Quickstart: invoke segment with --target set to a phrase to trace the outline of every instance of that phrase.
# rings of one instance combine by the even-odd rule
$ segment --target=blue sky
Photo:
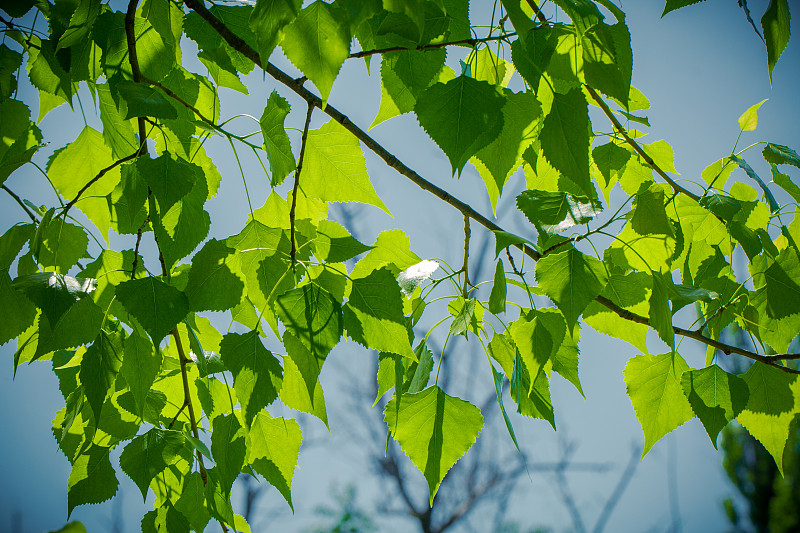
[[[625,2],[634,53],[633,83],[650,99],[648,143],[663,138],[673,146],[676,168],[686,180],[699,175],[705,166],[729,153],[738,133],[737,118],[748,106],[769,97],[759,112],[759,128],[742,139],[742,144],[764,139],[800,149],[800,105],[796,96],[800,59],[795,37],[776,66],[770,88],[764,47],[734,1],[713,0],[660,17],[662,2]],[[552,388],[558,435],[546,423],[513,417],[518,439],[538,460],[556,460],[561,437],[576,442],[575,460],[612,462],[618,469],[604,476],[575,474],[570,480],[588,526],[593,524],[628,457],[631,444],[642,440],[639,424],[625,392],[621,371],[634,348],[589,331],[583,337],[580,373],[587,399],[583,400],[568,383],[554,378]],[[20,510],[25,533],[59,528],[66,519],[66,491],[69,464],[57,449],[49,423],[63,403],[48,362],[21,367],[12,382],[10,344],[0,348],[4,363],[0,367],[0,425],[7,433],[0,443],[0,468],[7,482],[0,486],[0,531],[6,531],[13,510]],[[677,459],[678,503],[685,531],[722,531],[726,524],[720,501],[734,492],[721,469],[721,455],[715,451],[698,421],[694,419],[663,439],[647,454],[609,523],[607,531],[664,530],[671,519],[667,475],[670,457]],[[322,378],[327,395],[332,434],[312,419],[304,430],[318,444],[301,455],[294,482],[295,517],[283,512],[272,525],[275,531],[299,531],[308,525],[312,509],[331,498],[328,491],[331,482],[360,484],[364,452],[353,448],[346,414],[349,398],[337,390],[346,372],[370,366],[371,355],[347,342],[333,352]],[[383,229],[402,228],[411,238],[412,249],[423,258],[444,257],[459,265],[462,250],[461,215],[422,192],[369,153],[366,161],[374,186],[395,218],[369,207],[361,209],[354,228],[362,242],[370,243]],[[458,180],[450,175],[450,162],[421,131],[414,117],[404,115],[376,127],[370,133],[423,176],[465,200],[485,214],[492,212],[476,171],[468,168]],[[362,61],[350,60],[336,82],[329,101],[365,128],[377,112],[380,94],[377,60],[369,77]],[[248,215],[241,180],[226,143],[209,146],[225,179],[219,195],[206,206],[213,218],[212,236],[222,237],[238,232]],[[511,517],[524,524],[551,526],[560,532],[569,526],[569,517],[548,476],[540,475],[522,481],[511,503]],[[77,136],[84,123],[64,106],[45,117],[42,126],[51,144],[39,154],[39,161]],[[259,117],[273,85],[255,73],[245,82],[252,88],[249,98],[223,89],[223,114],[246,112]],[[37,204],[54,201],[40,176],[23,168],[8,179],[7,186]],[[152,494],[144,507],[134,485],[118,470],[123,497],[126,531],[137,531],[140,515],[152,504]],[[111,504],[76,509],[72,518],[84,520],[90,531],[107,531],[112,510]],[[257,163],[244,159],[254,207],[262,204],[268,191]],[[512,232],[529,233],[511,203],[515,186],[501,200],[499,218]],[[0,230],[23,219],[24,215],[8,196],[0,196]],[[704,350],[685,341],[680,350],[691,366],[702,366]],[[281,87],[277,88],[297,110],[290,118],[291,126],[302,127],[305,106]],[[381,522],[387,531],[406,531],[407,522]],[[592,115],[595,129],[607,131],[611,127],[602,116]],[[369,509],[371,484],[361,484],[362,503]],[[264,507],[272,509],[280,505],[273,492],[265,498]],[[475,387],[490,387],[484,367]],[[753,13],[759,16],[765,2],[751,2]],[[452,50],[447,62],[457,66],[458,51]],[[324,122],[317,111],[312,128]],[[291,70],[286,61],[276,57],[277,63]],[[36,98],[28,89],[23,98]],[[199,64],[190,69],[204,72]],[[425,487],[421,474],[416,481]]]

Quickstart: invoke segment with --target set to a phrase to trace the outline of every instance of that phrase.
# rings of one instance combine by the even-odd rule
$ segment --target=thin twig
[[[464,215],[464,250],[462,270],[464,274],[462,292],[463,299],[466,299],[468,291],[468,285],[470,285],[468,270],[469,246],[471,233],[469,221],[470,220],[468,216]]]
[[[217,129],[216,123],[206,117],[197,109],[168,88],[156,81],[150,79],[142,75],[140,78],[140,82],[156,87],[164,92],[168,96],[176,101],[191,111],[201,120],[212,127]]]
[[[138,228],[136,242],[134,250],[134,257],[132,262],[131,277],[132,280],[135,276],[135,274],[139,259],[139,249],[143,232],[144,227],[148,224],[150,216],[148,214],[141,226]]]
[[[380,49],[368,50],[352,53],[347,58],[360,58],[375,55],[381,55],[387,53],[398,51],[421,51],[434,49],[438,49],[450,46],[467,46],[474,47],[478,44],[493,41],[503,40],[517,35],[516,32],[510,32],[505,34],[476,39],[472,38],[455,41],[438,43],[434,43],[412,47],[405,47],[399,46]]]
[[[625,140],[645,161],[660,176],[672,187],[674,191],[683,194],[697,202],[700,202],[700,196],[684,188],[677,183],[663,171],[660,167],[627,132],[627,131],[616,118],[611,110],[605,102],[592,87],[585,84],[584,87],[610,120],[618,132],[622,135]]]
[[[292,200],[290,211],[290,231],[291,249],[290,254],[292,269],[294,269],[296,254],[295,229],[296,202],[299,189],[299,183],[303,162],[310,122],[314,108],[315,107],[309,104],[307,109],[307,113],[301,140],[301,147],[297,167],[295,173],[295,179],[293,187]]]
[[[171,332],[176,344],[176,348],[178,352],[184,393],[184,403],[189,414],[191,429],[193,436],[199,440],[199,434],[193,408],[188,379],[187,364],[187,360],[177,328],[173,328]],[[201,476],[204,486],[207,482],[207,473],[204,464],[201,452],[196,449],[196,454],[198,461]]]
[[[1,187],[15,200],[31,219],[33,223],[37,223],[38,221],[34,215],[24,203],[18,195],[11,190],[4,184]]]
[[[138,150],[131,154],[115,161],[110,165],[99,171],[98,174],[83,186],[72,200],[68,202],[64,208],[64,213],[65,215],[80,199],[83,193],[107,173],[123,163],[139,157],[143,152],[141,145]]]

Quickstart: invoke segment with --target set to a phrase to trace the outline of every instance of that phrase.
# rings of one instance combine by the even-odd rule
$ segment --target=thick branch
[[[305,150],[310,123],[314,107],[308,104],[307,114],[301,139],[301,147],[296,170],[292,196],[292,202],[290,210],[290,232],[291,248],[290,255],[292,268],[294,269],[296,252],[295,229],[296,202],[298,193],[300,176],[303,164]]]
[[[369,50],[357,52],[350,54],[348,58],[360,58],[375,55],[380,55],[391,52],[400,51],[420,51],[434,49],[438,49],[450,46],[467,46],[474,47],[478,44],[493,41],[503,40],[517,35],[516,32],[510,32],[501,35],[493,36],[477,39],[470,38],[456,41],[428,44],[411,48],[398,46],[381,49]]]
[[[500,226],[478,212],[469,205],[425,179],[399,160],[379,143],[356,125],[345,115],[330,104],[323,108],[321,99],[303,86],[303,80],[295,80],[269,62],[262,62],[258,53],[240,38],[232,32],[205,7],[200,0],[186,0],[185,4],[200,15],[213,28],[223,37],[228,44],[258,65],[269,75],[292,90],[309,104],[319,108],[350,132],[389,166],[424,190],[430,193],[490,230],[495,231],[504,231]],[[726,354],[735,353],[751,359],[765,363],[790,373],[800,374],[800,371],[779,365],[775,361],[779,359],[800,359],[800,354],[791,355],[765,356],[716,341],[698,333],[673,326],[674,333],[691,338],[721,350]],[[652,327],[648,319],[632,313],[618,306],[606,298],[599,296],[595,299],[623,318],[647,325]],[[698,201],[698,196],[684,189],[678,185],[662,171],[634,140],[630,139],[638,153],[677,190]],[[526,244],[516,244],[526,255],[535,260],[539,260],[543,255]],[[539,9],[533,9],[541,23],[548,23],[546,19]],[[607,107],[600,97],[587,85],[587,90],[594,94]],[[527,0],[532,7],[537,5],[533,0]],[[610,118],[618,124],[612,113]]]
[[[2,189],[6,191],[20,206],[26,213],[29,216],[33,223],[35,223],[38,221],[34,215],[28,208],[18,195],[17,195],[7,187],[3,183]]]

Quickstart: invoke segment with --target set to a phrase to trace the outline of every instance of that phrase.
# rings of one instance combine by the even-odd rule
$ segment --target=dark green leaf
[[[790,18],[789,4],[787,0],[771,0],[761,20],[764,38],[766,42],[770,82],[772,81],[772,74],[774,67],[787,45],[790,37]]]
[[[600,207],[585,196],[577,196],[564,192],[552,192],[540,190],[525,190],[517,198],[517,206],[524,213],[531,223],[549,233],[559,233],[579,224],[585,224],[600,212]]]
[[[256,37],[258,48],[263,64],[267,63],[273,50],[282,40],[284,27],[296,19],[301,9],[302,0],[258,0],[249,19],[249,25]]]
[[[184,445],[183,433],[175,431],[153,428],[144,434],[137,437],[126,445],[120,456],[120,467],[134,482],[142,494],[143,500],[147,497],[148,488],[152,479],[170,465],[176,458],[180,450]]]
[[[557,170],[575,183],[591,198],[595,195],[589,174],[589,124],[586,101],[581,89],[572,89],[568,94],[555,93],[551,110],[545,118],[540,136],[541,146],[544,156],[553,166]]]
[[[150,396],[151,388],[161,368],[162,357],[149,340],[135,332],[124,339],[124,353],[120,371],[131,391],[135,409],[133,413],[143,418]]]
[[[127,113],[123,118],[127,120],[136,117],[150,117],[164,119],[174,119],[178,117],[177,111],[163,93],[155,87],[141,83],[137,83],[130,81],[121,81],[114,85],[116,89],[124,100],[127,106]]]
[[[737,417],[747,404],[749,396],[749,392],[746,382],[738,376],[726,372],[715,364],[707,368],[684,372],[681,378],[681,385],[686,396],[709,436],[715,448],[718,434],[730,421]]]
[[[785,146],[769,143],[768,142],[762,152],[762,153],[766,161],[774,165],[783,164],[792,165],[800,169],[800,156],[793,150]]]
[[[245,462],[246,454],[245,432],[234,413],[215,417],[213,428],[211,451],[215,461],[220,483],[220,487],[222,494],[229,498],[232,485],[234,481],[238,476]]]
[[[116,290],[117,297],[125,308],[142,326],[150,336],[154,343],[158,344],[189,312],[188,301],[185,294],[155,277],[149,277],[121,283]]]
[[[232,269],[231,264],[234,259],[235,250],[229,247],[225,242],[212,239],[205,244],[201,250],[196,253],[192,259],[192,267],[189,273],[187,285],[184,291],[188,299],[190,310],[196,312],[205,310],[222,311],[235,307],[241,300],[244,289],[244,282]]]
[[[243,335],[232,333],[225,335],[220,345],[220,354],[226,368],[230,370],[234,378],[234,387],[244,413],[244,420],[247,427],[251,425],[257,414],[278,397],[281,385],[283,371],[276,357],[264,347],[257,332],[253,331]]]
[[[502,109],[506,101],[496,87],[487,83],[463,75],[446,83],[434,83],[419,96],[415,109],[420,124],[449,158],[453,173],[460,172],[468,160],[497,137],[502,130],[503,122]]]
[[[748,163],[743,159],[735,155],[730,155],[730,159],[734,161],[738,166],[744,170],[749,177],[758,183],[764,193],[766,199],[769,204],[770,208],[773,212],[777,211],[780,207],[765,182],[759,177]]]
[[[94,415],[96,421],[100,420],[101,411],[106,397],[113,386],[122,363],[123,356],[121,339],[116,336],[112,337],[102,331],[84,354],[81,363],[80,380],[84,387],[86,399]]]
[[[109,458],[110,449],[94,445],[89,448],[87,452],[77,457],[72,467],[68,482],[68,516],[78,505],[101,503],[113,497],[116,493],[119,484]]]
[[[800,263],[797,252],[791,248],[781,251],[777,258],[763,274],[766,282],[767,304],[766,309],[769,316],[773,318],[783,318],[800,312],[800,286],[798,282],[800,278]]]

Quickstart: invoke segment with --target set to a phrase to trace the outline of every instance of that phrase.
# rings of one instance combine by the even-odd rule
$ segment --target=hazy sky
[[[708,164],[728,154],[738,134],[737,117],[751,105],[769,97],[760,110],[758,131],[744,134],[741,146],[763,139],[800,149],[800,105],[796,96],[800,59],[795,37],[775,68],[772,88],[767,74],[766,51],[734,0],[715,0],[675,12],[661,19],[662,2],[625,2],[634,53],[633,83],[650,99],[648,142],[665,138],[675,150],[675,165],[683,178],[692,179]],[[588,527],[593,524],[628,457],[632,443],[642,441],[641,430],[625,391],[622,369],[634,348],[584,329],[580,371],[586,402],[561,378],[553,378],[552,393],[559,433],[555,435],[547,423],[512,416],[520,443],[539,460],[557,460],[560,438],[577,443],[576,460],[612,462],[617,468],[605,476],[576,474],[569,478]],[[0,443],[0,468],[6,481],[0,488],[0,531],[7,531],[13,511],[21,512],[24,533],[58,529],[66,520],[68,462],[58,450],[49,428],[51,419],[64,404],[48,362],[23,366],[12,382],[11,343],[0,348],[5,363],[0,366],[0,426],[7,432]],[[665,437],[647,454],[609,523],[607,531],[665,530],[671,520],[667,481],[669,457],[675,458],[680,513],[685,531],[722,531],[726,524],[720,500],[735,493],[722,472],[721,459],[696,419]],[[372,355],[346,342],[331,355],[322,379],[327,395],[332,436],[314,419],[304,429],[319,445],[301,454],[294,480],[295,518],[285,513],[273,524],[273,531],[298,531],[307,526],[310,513],[318,504],[330,501],[330,482],[359,484],[361,451],[353,450],[344,413],[350,398],[336,390],[348,370],[370,368]],[[366,161],[375,188],[395,218],[369,206],[360,211],[354,229],[362,241],[369,244],[383,229],[402,228],[411,237],[412,249],[423,258],[443,257],[459,265],[463,243],[461,214],[419,190],[368,152]],[[413,116],[403,116],[377,126],[370,133],[419,173],[489,215],[491,211],[481,180],[469,165],[459,180],[450,176],[449,160],[423,135]],[[335,84],[329,101],[366,129],[377,112],[380,96],[378,62],[374,60],[371,78],[360,60],[349,60]],[[223,237],[239,231],[248,215],[241,180],[226,143],[208,146],[224,178],[220,194],[206,206],[213,219],[212,236]],[[522,524],[550,526],[559,532],[570,526],[568,516],[547,475],[537,475],[522,481],[511,505],[511,515]],[[50,144],[36,156],[41,164],[55,150],[76,137],[84,122],[64,106],[46,117],[41,125]],[[243,111],[259,117],[273,84],[255,72],[245,81],[252,89],[249,97],[222,89],[224,117]],[[9,178],[6,185],[35,203],[55,203],[40,175],[23,168]],[[152,505],[152,493],[143,507],[138,490],[118,468],[127,531],[136,531],[142,514]],[[72,517],[84,521],[91,532],[108,530],[113,503],[77,508]],[[497,218],[513,232],[531,235],[513,208],[513,193],[523,185],[516,184],[502,197]],[[254,206],[261,205],[268,192],[259,166],[245,157],[245,168]],[[25,215],[6,194],[0,197],[0,231],[23,219]],[[305,106],[281,86],[276,89],[297,108],[289,120],[292,126],[302,127]],[[690,366],[703,365],[704,350],[685,341],[680,349]],[[603,116],[593,115],[594,129],[608,131],[610,126]],[[407,531],[408,522],[382,523],[387,531]],[[270,510],[282,504],[273,492],[263,500]],[[483,368],[477,386],[489,387],[488,368]],[[751,2],[753,13],[759,18],[767,2]],[[457,65],[459,50],[449,50],[448,64]],[[315,112],[314,128],[324,121],[322,113]],[[360,492],[369,511],[368,488]],[[35,96],[26,88],[23,98],[30,102]],[[768,176],[763,166],[755,165],[757,171]],[[474,251],[481,240],[475,231]],[[658,340],[650,348],[659,354]],[[416,481],[424,489],[421,473]],[[290,69],[283,59],[275,62]]]

